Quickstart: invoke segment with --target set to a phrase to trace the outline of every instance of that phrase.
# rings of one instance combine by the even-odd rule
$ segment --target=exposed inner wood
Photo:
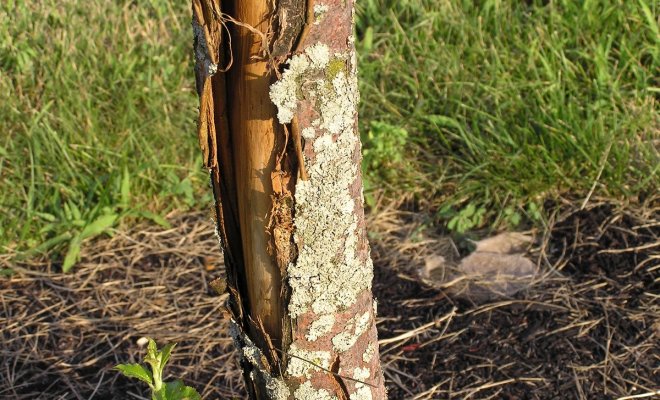
[[[231,151],[234,162],[238,219],[241,235],[244,270],[247,283],[249,314],[254,321],[260,321],[265,331],[277,347],[280,343],[282,329],[280,310],[281,274],[273,256],[268,252],[270,236],[267,230],[272,204],[273,185],[270,177],[276,166],[276,138],[283,136],[282,126],[277,123],[276,110],[269,97],[269,86],[274,79],[262,52],[262,36],[243,26],[232,24],[230,28],[232,33],[232,49],[234,64],[228,72],[227,82],[229,125],[231,136]],[[233,18],[262,32],[267,32],[269,27],[270,0],[231,0],[229,9]]]
[[[244,293],[247,286],[243,275],[237,273],[236,267],[243,265],[240,240],[228,240],[229,237],[240,238],[240,227],[238,223],[237,203],[233,163],[227,113],[227,98],[225,74],[221,72],[211,75],[204,60],[198,59],[195,70],[197,91],[200,98],[200,109],[198,127],[198,136],[204,159],[204,164],[210,171],[215,203],[216,230],[223,243],[228,286],[224,286],[233,292],[228,304],[237,322],[243,320],[243,302],[240,293]],[[221,50],[221,44],[228,39],[223,34],[220,16],[221,12],[219,0],[193,0],[192,5],[194,22],[203,32],[203,37],[195,37],[196,58],[202,53],[218,66],[225,66],[225,52]],[[224,285],[216,286],[216,290]]]

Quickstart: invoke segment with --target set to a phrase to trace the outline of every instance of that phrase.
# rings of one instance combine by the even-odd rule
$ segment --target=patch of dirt
[[[391,211],[375,218],[371,227],[389,233],[372,238],[376,263],[375,294],[379,299],[379,333],[384,369],[391,399],[612,399],[635,395],[645,398],[660,398],[660,222],[657,211],[641,215],[606,204],[595,204],[582,211],[568,208],[552,222],[550,232],[531,255],[546,272],[543,278],[530,289],[511,298],[477,304],[450,298],[441,291],[429,289],[411,277],[427,255],[447,251],[447,239],[423,228],[423,221],[416,220],[416,215]]]
[[[242,380],[223,318],[223,301],[207,286],[208,282],[219,275],[223,260],[217,258],[217,242],[210,221],[202,215],[188,215],[171,221],[174,228],[166,230],[158,226],[140,226],[128,233],[118,233],[113,238],[100,240],[86,247],[82,261],[67,275],[52,272],[60,268],[44,261],[15,267],[20,272],[9,278],[0,278],[0,330],[2,338],[0,349],[0,399],[149,399],[147,385],[122,377],[112,369],[116,364],[140,362],[147,349],[137,346],[138,339],[144,336],[154,337],[160,346],[170,342],[178,343],[166,372],[197,388],[205,398],[226,399],[242,395]],[[8,257],[0,257],[0,266],[10,266]]]
[[[423,214],[402,212],[397,204],[368,216],[375,269],[374,293],[378,299],[378,322],[383,366],[391,399],[614,399],[637,394],[651,399],[660,386],[660,223],[658,209],[635,213],[609,204],[594,204],[582,211],[567,207],[551,221],[550,228],[529,255],[538,265],[544,276],[529,289],[512,297],[477,303],[450,297],[451,290],[432,289],[420,283],[414,275],[429,255],[456,252],[455,243],[441,233],[427,227]],[[169,230],[147,224],[89,245],[81,262],[69,276],[56,273],[58,267],[45,261],[19,265],[14,276],[0,278],[0,323],[2,339],[0,350],[0,399],[147,399],[149,393],[142,384],[123,378],[111,368],[118,363],[138,362],[146,350],[136,345],[140,337],[153,336],[160,345],[178,341],[168,372],[195,387],[208,399],[245,398],[238,363],[226,330],[222,300],[206,284],[222,272],[222,260],[217,257],[217,242],[207,217],[198,214],[177,217]],[[10,267],[10,256],[0,256],[0,267]]]

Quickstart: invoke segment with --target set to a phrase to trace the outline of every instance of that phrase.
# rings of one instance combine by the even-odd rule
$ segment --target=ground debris
[[[611,399],[638,394],[652,399],[659,387],[660,336],[657,332],[657,322],[660,318],[659,290],[660,272],[660,220],[658,212],[638,213],[608,204],[594,204],[583,211],[564,205],[542,243],[532,253],[532,259],[547,270],[540,282],[528,290],[509,298],[477,303],[452,296],[451,290],[433,288],[420,284],[414,273],[430,254],[456,254],[446,237],[423,228],[426,221],[416,213],[403,212],[396,206],[371,215],[370,224],[375,270],[374,296],[379,298],[379,333],[384,370],[391,399]]]
[[[449,295],[455,298],[462,298],[477,302],[481,302],[509,297],[529,287],[535,283],[539,274],[539,268],[524,254],[525,246],[534,242],[532,237],[521,233],[513,232],[506,232],[477,241],[474,252],[459,260],[454,262],[447,261],[444,255],[433,254],[425,257],[423,267],[419,273],[419,277],[424,283],[434,287],[445,289]]]
[[[594,204],[582,210],[564,207],[551,223],[551,229],[530,256],[546,270],[539,284],[508,299],[479,303],[451,297],[446,291],[426,287],[408,273],[422,265],[428,254],[457,254],[451,242],[441,235],[421,234],[425,216],[392,206],[368,215],[375,270],[374,293],[378,300],[378,325],[383,366],[390,399],[609,399],[657,392],[660,332],[660,218],[657,213],[634,213],[609,204]],[[168,371],[203,393],[203,398],[245,398],[237,357],[229,333],[222,300],[207,283],[223,273],[212,223],[200,213],[171,219],[173,230],[147,225],[92,243],[71,275],[53,274],[58,267],[47,261],[18,265],[19,273],[0,279],[0,322],[3,345],[0,349],[0,398],[25,399],[131,399],[148,396],[145,385],[122,377],[110,368],[120,362],[137,362],[144,351],[137,342],[144,336],[152,336],[160,343],[179,342]],[[10,267],[8,254],[0,257],[0,267]]]
[[[140,362],[145,352],[140,345],[144,336],[152,337],[160,344],[179,342],[166,372],[194,387],[206,398],[230,398],[243,395],[243,386],[231,339],[227,333],[224,316],[224,301],[207,283],[224,271],[212,223],[200,213],[171,219],[172,229],[165,230],[157,225],[141,225],[126,233],[119,233],[110,239],[102,239],[85,247],[86,253],[70,274],[59,274],[59,267],[46,260],[14,265],[21,272],[0,280],[0,321],[2,340],[0,351],[0,398],[23,399],[125,399],[148,398],[148,387],[137,380],[129,380],[112,369],[116,364]],[[0,266],[11,265],[8,256],[0,256]]]

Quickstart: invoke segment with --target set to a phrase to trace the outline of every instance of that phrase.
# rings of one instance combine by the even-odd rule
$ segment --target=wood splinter
[[[297,116],[294,115],[291,124],[292,137],[298,161],[300,177],[301,180],[305,181],[310,180],[306,170],[303,151],[303,147],[301,131],[299,125]],[[294,54],[300,52],[309,31],[314,21],[314,0],[306,0],[306,19],[301,33],[293,51]]]

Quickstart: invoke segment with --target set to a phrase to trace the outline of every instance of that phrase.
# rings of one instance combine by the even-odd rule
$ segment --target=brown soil
[[[379,301],[379,328],[383,365],[391,399],[603,399],[660,397],[660,263],[660,218],[657,209],[637,213],[605,203],[592,205],[581,211],[568,206],[550,222],[550,228],[530,254],[545,274],[528,290],[509,298],[476,304],[421,285],[413,276],[428,255],[445,253],[451,240],[428,228],[419,214],[398,211],[400,207],[383,208],[369,219],[376,272],[374,291]],[[3,339],[0,351],[0,399],[148,399],[148,392],[142,385],[119,376],[111,367],[120,362],[138,362],[144,350],[136,344],[141,336],[153,336],[159,343],[178,342],[168,373],[196,387],[208,399],[244,398],[237,361],[226,333],[222,302],[206,284],[221,273],[221,260],[217,258],[217,242],[207,218],[198,214],[172,219],[173,230],[145,225],[88,246],[82,261],[69,276],[57,273],[58,266],[45,261],[10,265],[10,256],[0,256],[0,267],[14,266],[18,273],[0,279],[0,324]]]
[[[647,215],[635,215],[606,204],[596,204],[583,211],[568,211],[555,219],[549,234],[531,254],[546,272],[545,276],[529,290],[513,297],[477,305],[465,300],[454,300],[437,291],[425,288],[404,272],[418,267],[425,256],[435,252],[429,233],[421,234],[413,215],[401,223],[388,225],[404,227],[390,232],[389,246],[376,246],[377,273],[374,292],[381,300],[379,310],[381,340],[422,327],[415,336],[381,346],[382,357],[392,399],[612,399],[635,395],[660,399],[660,221]],[[386,265],[397,242],[406,244],[408,251],[397,255],[396,265],[410,265],[397,273]]]
[[[158,226],[141,226],[126,234],[119,233],[110,239],[100,240],[88,247],[81,263],[68,275],[54,273],[59,267],[46,262],[20,266],[19,272],[10,278],[0,278],[0,324],[3,344],[0,353],[0,399],[150,399],[146,385],[122,377],[111,368],[118,363],[139,362],[146,349],[137,346],[137,340],[145,335],[155,338],[159,345],[177,341],[168,372],[195,387],[209,399],[227,399],[242,392],[241,378],[223,318],[223,303],[207,284],[222,266],[216,250],[218,245],[209,220],[202,215],[190,215],[170,221],[175,228],[166,230]]]

